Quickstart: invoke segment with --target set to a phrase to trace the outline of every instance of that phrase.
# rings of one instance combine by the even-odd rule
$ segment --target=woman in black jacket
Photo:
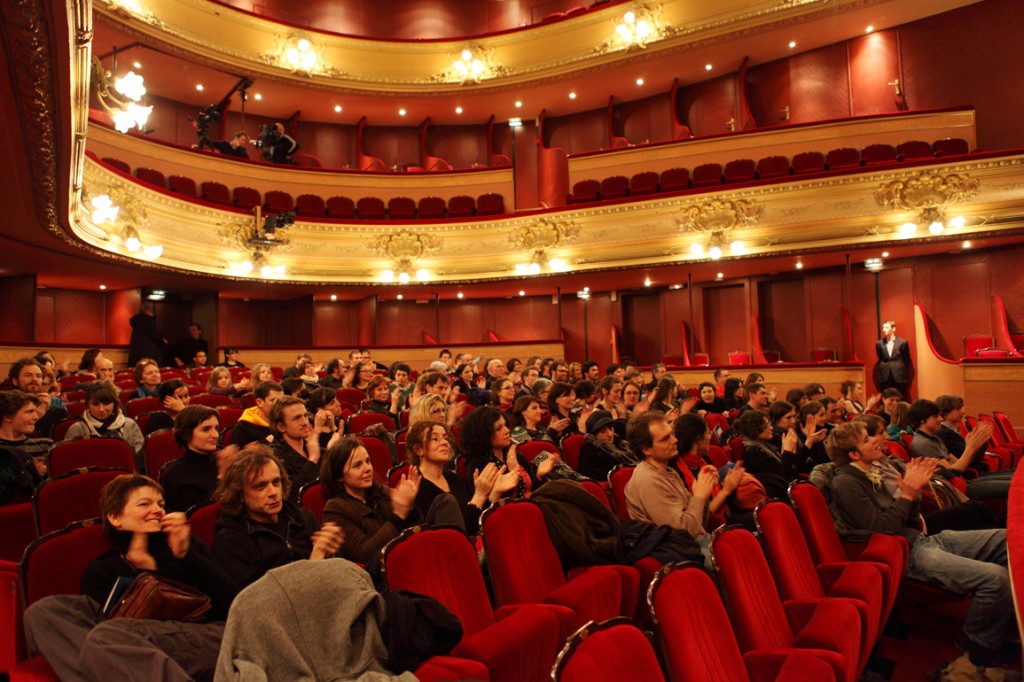
[[[184,513],[165,514],[161,484],[147,477],[127,473],[112,480],[101,490],[100,505],[105,529],[113,548],[89,564],[81,578],[82,595],[57,595],[37,601],[25,613],[26,638],[30,650],[41,654],[62,680],[94,679],[135,679],[158,680],[213,677],[228,608],[239,588],[215,561],[209,549],[191,533]],[[188,584],[211,598],[211,622],[191,623],[123,618],[107,619],[103,606],[119,578],[135,578],[147,571]]]

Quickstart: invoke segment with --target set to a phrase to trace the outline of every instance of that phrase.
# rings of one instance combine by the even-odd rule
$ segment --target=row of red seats
[[[446,200],[439,197],[424,197],[417,201],[408,197],[393,197],[386,202],[378,197],[364,197],[356,200],[343,196],[334,196],[327,199],[313,194],[303,194],[296,198],[284,191],[269,191],[262,195],[258,190],[248,187],[236,187],[231,189],[219,182],[203,182],[198,186],[193,178],[177,175],[168,177],[154,169],[140,167],[135,170],[135,177],[142,182],[191,198],[198,198],[213,203],[249,211],[259,205],[266,214],[293,211],[300,217],[346,220],[436,220],[448,218],[464,218],[502,214],[506,212],[503,195],[495,193],[485,193],[476,198],[466,195],[457,195]],[[103,158],[104,163],[131,176],[131,167],[125,162],[112,158]]]
[[[934,145],[921,141],[904,142],[896,147],[888,144],[869,145],[862,150],[851,148],[834,149],[825,154],[815,151],[796,154],[791,161],[783,156],[768,156],[756,162],[751,159],[737,159],[724,164],[710,163],[697,166],[691,174],[688,168],[671,168],[659,174],[653,171],[641,172],[629,178],[619,175],[599,180],[583,180],[574,184],[569,199],[569,204],[575,204],[703,188],[765,180],[775,180],[795,175],[850,169],[859,167],[968,154],[970,150],[965,139],[949,138],[936,141]]]

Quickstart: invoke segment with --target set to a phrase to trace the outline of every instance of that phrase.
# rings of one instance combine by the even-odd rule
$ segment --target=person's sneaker
[[[990,649],[979,644],[970,639],[962,630],[957,636],[955,643],[958,649],[968,654],[971,662],[980,667],[991,667],[1002,668],[1011,666],[1015,667],[1021,665],[1021,650],[1019,645],[1009,644],[1005,645],[999,649]]]
[[[930,682],[1021,682],[1021,672],[998,667],[988,667],[980,666],[973,662],[969,654],[965,653],[951,663],[943,662],[940,668],[926,673],[926,679]]]

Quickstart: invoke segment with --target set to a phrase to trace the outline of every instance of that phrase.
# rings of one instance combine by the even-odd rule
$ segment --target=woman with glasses
[[[351,387],[366,391],[371,381],[375,375],[375,366],[368,363],[366,364],[360,364],[353,378]]]
[[[516,391],[514,383],[510,380],[506,378],[494,380],[491,385],[491,389],[490,404],[505,413],[510,414],[514,405],[515,395]]]

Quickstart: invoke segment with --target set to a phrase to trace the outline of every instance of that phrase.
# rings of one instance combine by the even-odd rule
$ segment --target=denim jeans
[[[966,482],[966,488],[967,496],[972,499],[1007,499],[1010,485],[1014,470],[984,473]]]
[[[1007,564],[1006,531],[1002,529],[955,531],[949,530],[930,536],[920,535],[912,546],[906,575],[911,578],[938,584],[951,592],[962,594],[974,593],[964,625],[964,633],[975,643],[990,649],[999,649],[1016,625]]]

